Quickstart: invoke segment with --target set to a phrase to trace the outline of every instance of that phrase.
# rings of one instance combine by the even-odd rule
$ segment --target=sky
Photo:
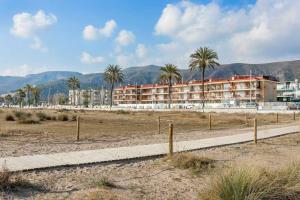
[[[23,76],[27,74],[58,70],[73,71],[88,73],[103,72],[107,64],[117,64],[124,68],[133,66],[174,64],[181,68],[187,68],[190,54],[194,52],[197,48],[206,46],[214,50],[218,53],[220,63],[224,64],[240,62],[247,63],[259,63],[300,59],[300,0],[171,0],[75,0],[0,0],[0,75],[10,75]]]

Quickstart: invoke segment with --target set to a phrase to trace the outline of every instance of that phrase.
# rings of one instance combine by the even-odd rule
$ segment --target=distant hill
[[[63,93],[67,94],[68,90],[66,83],[66,79],[72,76],[78,77],[81,83],[81,88],[85,89],[88,88],[99,88],[106,85],[103,79],[103,73],[82,74],[77,72],[61,72],[57,71],[55,72],[47,72],[36,74],[28,75],[25,77],[0,77],[0,93],[2,93],[22,87],[27,83],[37,85],[41,88],[41,96],[44,98],[55,93]],[[235,75],[248,75],[251,69],[253,75],[272,75],[279,78],[280,81],[293,80],[300,77],[300,60],[295,61],[290,61],[259,64],[250,64],[240,63],[228,64],[217,67],[215,70],[208,69],[206,72],[206,78],[226,78]],[[123,70],[126,79],[124,84],[135,84],[157,83],[160,73],[160,66],[149,65],[147,66],[140,66],[130,67]],[[202,78],[199,72],[191,72],[187,69],[182,69],[181,72],[183,76],[183,80],[186,81]]]
[[[71,76],[78,76],[83,74],[77,72],[61,71],[48,71],[50,72],[46,72],[35,74],[30,74],[24,77],[10,76],[0,76],[0,92],[1,94],[9,92],[25,86],[26,84],[37,85],[50,82],[51,81],[55,81],[67,78]]]

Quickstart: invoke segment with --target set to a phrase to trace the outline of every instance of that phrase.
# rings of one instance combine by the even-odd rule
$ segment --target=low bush
[[[174,154],[170,159],[172,165],[178,168],[183,169],[191,169],[193,172],[197,173],[205,171],[214,167],[215,160],[209,159],[211,158],[202,157],[195,155],[191,153],[177,153],[179,154]]]
[[[40,121],[36,119],[30,119],[32,118],[28,119],[19,120],[18,123],[25,124],[40,124]]]
[[[130,114],[130,112],[128,111],[123,110],[119,110],[115,112],[117,113],[115,114]]]
[[[3,168],[0,172],[0,191],[3,190],[8,189],[10,186],[10,179],[11,175],[7,169],[5,168]]]
[[[31,117],[33,115],[30,113],[19,111],[14,111],[13,113],[18,120],[25,120]]]
[[[43,186],[37,185],[34,184],[22,178],[20,174],[15,175],[13,176],[4,166],[0,171],[0,191],[11,191],[16,189],[17,188],[32,188],[36,190],[45,191],[45,189]]]
[[[59,109],[58,112],[67,112],[71,110],[64,108],[63,108],[61,109]]]
[[[5,120],[8,121],[15,121],[15,119],[13,115],[9,114],[8,113],[5,117]]]
[[[103,176],[98,180],[97,180],[95,184],[96,184],[97,187],[108,187],[113,188],[117,186],[112,182],[114,181],[111,181],[108,177],[104,176]]]
[[[48,114],[41,112],[39,112],[35,114],[37,118],[41,121],[50,120],[52,119],[51,116],[47,115]]]
[[[229,170],[229,171],[215,177],[210,184],[200,192],[199,199],[204,200],[230,200],[234,199],[239,200],[266,200],[270,199],[279,200],[296,200],[300,199],[300,163],[296,163],[289,166],[285,168],[277,170],[256,169],[244,168],[238,169],[234,168]]]
[[[74,114],[71,118],[71,121],[76,121],[77,120],[77,116],[75,115]]]
[[[68,121],[69,119],[68,115],[64,114],[62,114],[58,116],[57,119],[59,121]]]

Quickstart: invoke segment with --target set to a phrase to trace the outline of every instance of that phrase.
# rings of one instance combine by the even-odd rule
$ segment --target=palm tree
[[[9,107],[10,105],[13,101],[13,99],[11,95],[9,94],[4,97],[6,105]]]
[[[214,69],[215,67],[221,65],[216,61],[218,60],[218,56],[216,52],[206,47],[202,47],[198,49],[194,53],[190,55],[191,60],[190,61],[189,67],[191,71],[198,71],[196,70],[202,71],[202,108],[204,112],[205,97],[204,92],[205,91],[204,88],[205,72],[206,68]]]
[[[26,96],[26,94],[23,90],[23,88],[22,90],[21,88],[16,91],[17,96],[17,100],[19,104],[19,107],[22,107],[23,105],[23,101]]]
[[[31,107],[30,106],[30,95],[32,88],[33,87],[29,84],[27,84],[24,88],[24,89],[26,92],[27,106]]]
[[[160,68],[160,69],[162,72],[160,76],[160,80],[168,83],[168,106],[169,110],[171,108],[171,104],[172,98],[171,99],[172,93],[172,83],[174,80],[174,78],[176,82],[177,81],[181,80],[182,77],[177,67],[178,66],[176,66],[172,64],[165,64],[165,66]]]
[[[31,90],[33,97],[35,107],[36,106],[37,106],[39,100],[40,94],[40,89],[37,87],[33,87]]]
[[[107,83],[111,85],[110,90],[110,107],[112,107],[113,101],[113,95],[114,85],[115,83],[119,83],[124,82],[124,75],[120,66],[116,65],[108,65],[104,73],[104,78]]]
[[[70,77],[67,82],[68,86],[72,91],[73,94],[72,95],[71,104],[72,102],[74,106],[75,104],[75,90],[79,88],[80,88],[80,83],[79,79],[74,76],[72,77]]]

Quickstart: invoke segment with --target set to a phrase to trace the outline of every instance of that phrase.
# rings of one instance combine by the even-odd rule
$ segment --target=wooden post
[[[279,115],[280,114],[276,113],[276,123],[279,123]]]
[[[254,143],[257,144],[257,120],[258,119],[254,118]]]
[[[79,141],[80,137],[80,118],[81,117],[77,116],[77,141]]]
[[[213,129],[212,128],[212,117],[210,113],[209,115],[209,130]]]
[[[169,123],[169,156],[172,156],[173,154],[173,123]]]
[[[160,116],[158,116],[158,134],[162,133],[160,131]]]
[[[295,122],[296,118],[296,113],[294,111],[293,115],[293,119]]]

